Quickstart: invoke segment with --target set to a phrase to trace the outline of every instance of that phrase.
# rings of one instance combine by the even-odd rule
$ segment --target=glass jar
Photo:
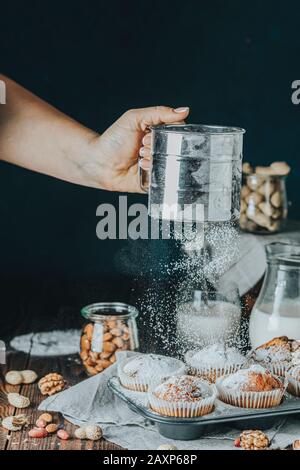
[[[292,339],[300,339],[300,245],[289,243],[276,242],[266,246],[267,268],[263,284],[261,291],[252,311],[250,318],[250,325],[249,329],[251,345],[254,348],[278,336],[287,336]]]
[[[241,307],[238,289],[234,283],[230,283],[230,285],[225,289],[218,288],[218,291],[211,291],[195,290],[191,293],[190,300],[188,299],[177,307],[177,333],[178,341],[182,346],[184,352],[188,349],[194,349],[206,347],[215,343],[219,343],[229,346],[237,346],[237,341],[239,334],[241,315]]]
[[[243,139],[244,129],[234,127],[210,125],[180,124],[152,126],[151,130],[151,147],[152,161],[151,168],[145,170],[139,163],[139,177],[141,189],[149,193],[148,204],[148,211],[150,216],[156,219],[171,220],[185,222],[223,222],[238,219],[239,215]]]
[[[243,174],[243,182],[241,192],[241,203],[240,226],[244,231],[255,233],[275,233],[282,230],[286,221],[288,212],[287,207],[286,180],[286,176],[277,175]]]
[[[104,370],[116,361],[115,352],[125,350],[135,350],[139,347],[136,320],[139,311],[134,307],[124,303],[114,302],[110,303],[95,303],[84,307],[81,311],[82,315],[87,321],[82,331],[80,342],[80,356],[87,373],[90,375],[94,375]]]

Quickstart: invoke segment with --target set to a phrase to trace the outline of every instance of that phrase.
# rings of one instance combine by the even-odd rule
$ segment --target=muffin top
[[[124,374],[133,379],[143,379],[144,381],[148,379],[152,379],[155,377],[161,377],[169,375],[175,373],[183,364],[179,360],[169,357],[162,356],[150,354],[140,355],[141,356],[134,357],[125,364],[122,370]]]
[[[267,364],[278,362],[297,364],[300,363],[300,340],[296,340],[290,339],[285,336],[280,336],[282,337],[277,337],[258,347],[253,351],[252,350],[251,356],[255,361]]]
[[[221,367],[225,365],[236,364],[241,364],[245,362],[245,358],[237,349],[232,347],[228,348],[221,344],[213,344],[215,345],[208,346],[199,351],[192,351],[188,352],[186,358],[188,363],[193,367],[205,366],[216,367]]]
[[[291,340],[291,353],[292,357],[291,361],[293,365],[297,365],[300,364],[300,340]]]
[[[266,369],[259,365],[253,365],[246,369],[241,369],[233,374],[229,375],[222,380],[222,387],[233,391],[256,392],[262,392],[274,390],[283,387],[282,382],[278,378],[273,375]]]
[[[181,401],[188,402],[193,402],[198,401],[211,395],[209,392],[209,386],[205,384],[202,380],[197,377],[193,376],[185,375],[180,376],[173,376],[168,378],[160,384],[156,386],[153,392],[157,398],[172,402],[177,402]]]
[[[300,381],[300,364],[299,364],[290,368],[287,373],[296,380],[299,381]]]

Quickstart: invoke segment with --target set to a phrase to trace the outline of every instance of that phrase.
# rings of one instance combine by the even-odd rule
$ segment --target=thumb
[[[177,123],[184,120],[188,116],[189,112],[189,107],[183,107],[172,109],[174,108],[163,106],[154,106],[156,107],[151,107],[139,109],[134,109],[127,112],[129,118],[132,119],[135,125],[136,129],[145,132],[148,127],[153,125],[166,124]]]

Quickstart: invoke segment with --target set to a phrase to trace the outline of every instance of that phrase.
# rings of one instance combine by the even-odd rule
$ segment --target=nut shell
[[[30,402],[29,398],[26,397],[17,393],[8,393],[7,395],[8,403],[17,408],[26,408],[30,406]]]
[[[80,427],[76,429],[74,433],[75,437],[82,440],[82,439],[86,439],[86,434],[85,429],[84,427]]]
[[[6,373],[5,378],[6,382],[12,385],[18,385],[23,383],[23,379],[22,375],[19,371],[15,371],[13,370]]]
[[[102,429],[99,426],[95,425],[89,425],[84,428],[86,436],[87,439],[95,441],[101,439],[103,435]]]
[[[21,374],[23,379],[23,383],[25,384],[29,384],[34,383],[37,379],[38,377],[36,373],[32,370],[24,370],[20,372],[22,373]]]

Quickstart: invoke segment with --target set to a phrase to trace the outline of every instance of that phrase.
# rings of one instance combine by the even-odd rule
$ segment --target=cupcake
[[[286,374],[286,378],[288,382],[288,386],[287,388],[288,392],[295,396],[300,397],[300,363],[298,363],[298,365],[293,366],[288,370]]]
[[[292,340],[285,336],[277,337],[258,347],[253,351],[251,352],[250,356],[254,361],[271,370],[275,375],[284,376],[286,371],[291,365],[300,361],[300,341]]]
[[[191,351],[187,352],[185,358],[190,374],[195,375],[210,381],[210,382],[214,383],[218,377],[234,372],[241,368],[245,362],[246,358],[235,348],[225,348],[224,345],[215,344],[204,348],[198,351]]]
[[[182,374],[185,370],[185,366],[183,362],[174,358],[164,356],[149,354],[142,354],[123,360],[118,366],[118,373],[119,379],[123,387],[131,390],[143,392],[148,391],[149,385],[155,380],[170,375]]]
[[[216,384],[219,394],[219,398],[224,402],[235,406],[247,408],[267,408],[277,406],[281,403],[285,389],[283,382],[269,371],[259,365],[253,365],[246,369],[241,369],[233,374],[218,378]]]
[[[185,418],[189,418],[206,415],[212,411],[216,397],[216,387],[197,377],[188,375],[166,377],[152,386],[148,394],[149,402],[151,409],[162,415]]]

